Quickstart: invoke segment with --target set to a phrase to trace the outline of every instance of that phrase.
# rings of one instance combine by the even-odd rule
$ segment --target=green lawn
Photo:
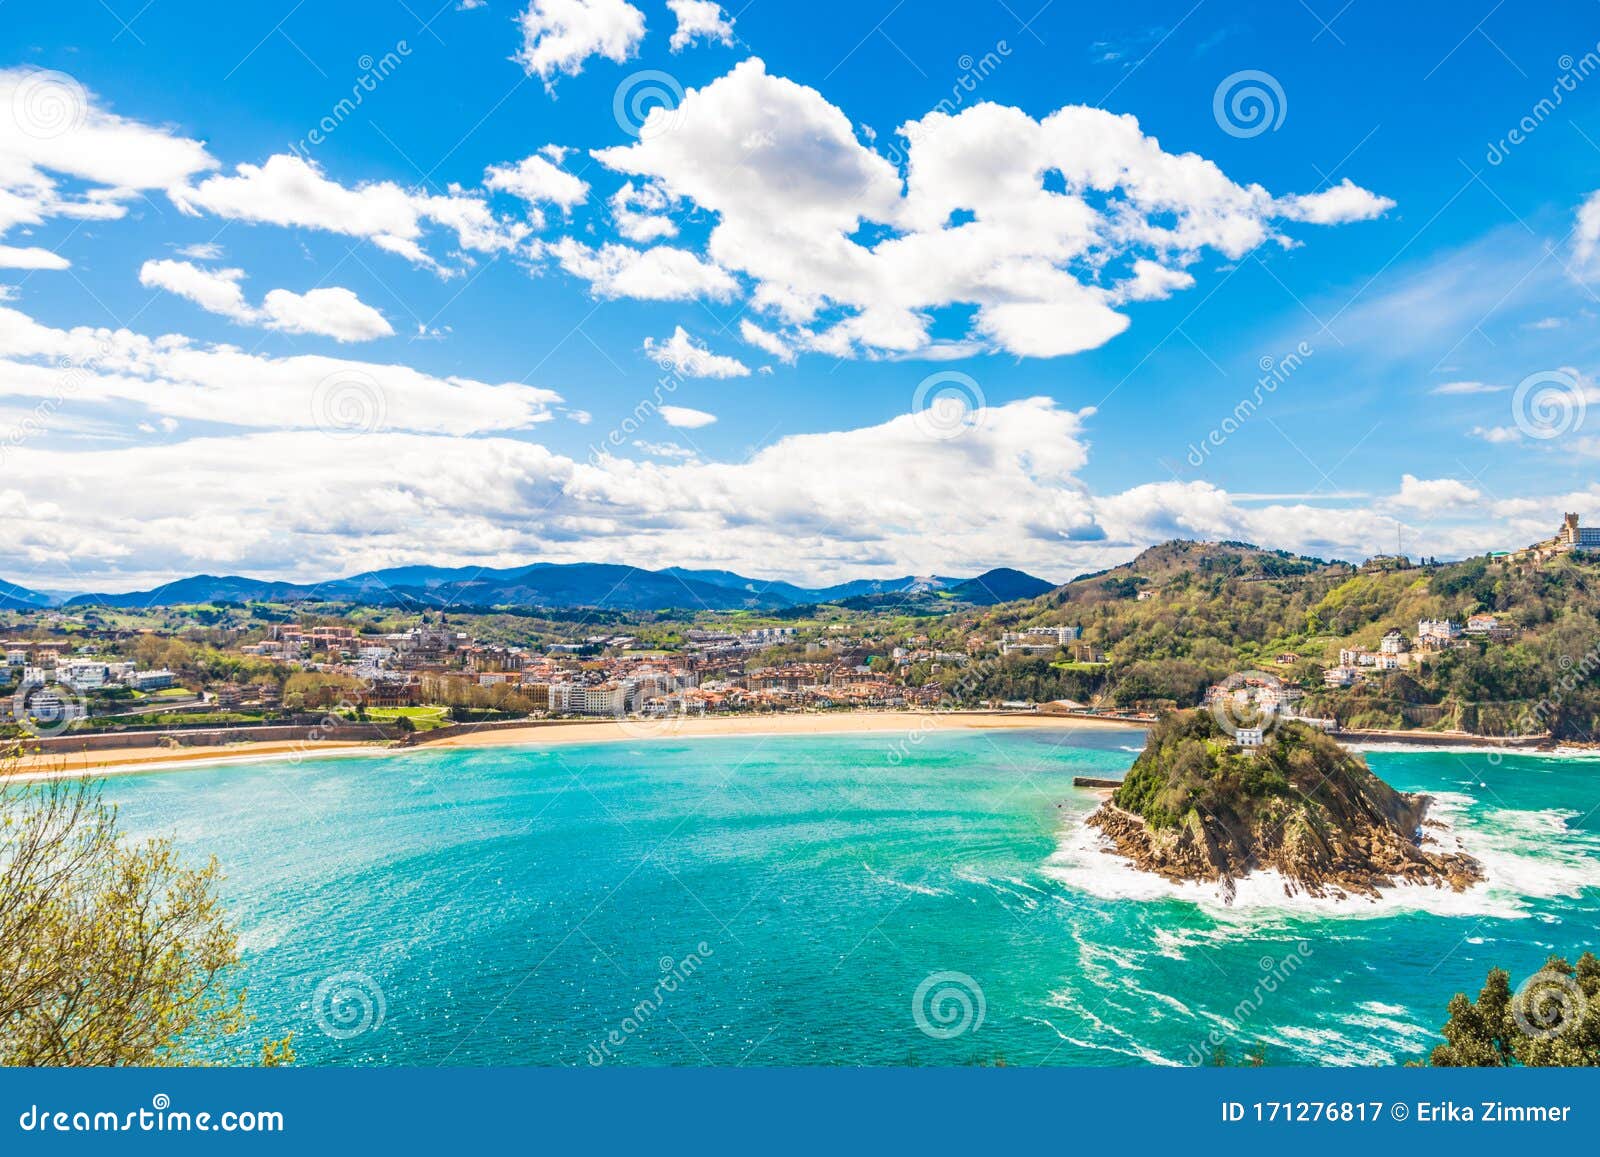
[[[403,717],[411,720],[418,731],[426,731],[449,725],[448,708],[441,705],[427,705],[414,707],[369,708],[366,717],[375,722],[390,722]]]

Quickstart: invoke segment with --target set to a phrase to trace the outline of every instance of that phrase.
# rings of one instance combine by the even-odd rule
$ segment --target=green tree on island
[[[1476,1001],[1459,992],[1449,1003],[1449,1019],[1442,1031],[1447,1043],[1434,1048],[1428,1063],[1443,1067],[1585,1067],[1600,1066],[1600,962],[1592,952],[1584,952],[1575,967],[1562,957],[1552,955],[1543,967],[1513,993],[1506,970],[1492,968]]]
[[[221,876],[215,858],[198,868],[185,865],[168,839],[129,842],[118,834],[116,809],[102,799],[98,784],[88,779],[16,780],[16,753],[0,757],[0,1064],[18,1066],[182,1065],[230,1060],[275,1065],[294,1060],[289,1038],[268,1042],[253,1059],[243,1045],[229,1058],[223,1047],[250,1023],[242,991],[229,979],[239,960],[237,936],[225,916],[217,891]]]

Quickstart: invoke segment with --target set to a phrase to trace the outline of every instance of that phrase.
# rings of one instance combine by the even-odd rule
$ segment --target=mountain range
[[[968,580],[935,575],[855,580],[818,589],[754,579],[728,571],[673,567],[655,571],[614,564],[577,563],[571,564],[536,563],[510,568],[407,566],[372,571],[316,584],[300,584],[235,576],[192,575],[146,591],[59,596],[0,582],[0,609],[39,609],[53,606],[130,608],[220,602],[277,601],[359,602],[410,607],[596,607],[615,610],[778,610],[821,603],[840,603],[865,608],[912,603],[930,607],[956,605],[986,606],[1015,599],[1036,597],[1054,589],[1054,584],[1016,570],[998,568]]]
[[[0,580],[0,609],[39,609],[54,605],[59,601],[45,593],[31,590]]]

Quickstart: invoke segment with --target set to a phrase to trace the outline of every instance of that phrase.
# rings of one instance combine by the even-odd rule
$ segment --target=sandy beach
[[[278,760],[290,757],[321,758],[332,756],[381,754],[392,749],[389,745],[378,743],[310,743],[284,742],[252,742],[185,748],[148,747],[23,755],[13,773],[25,778],[90,774],[100,776],[124,773],[180,769],[194,766]]]
[[[945,730],[1032,729],[1074,730],[1129,729],[1139,725],[1113,720],[1092,720],[1016,712],[882,712],[823,713],[675,718],[668,720],[557,720],[492,731],[467,731],[431,742],[429,747],[463,747],[516,746],[738,736],[822,735],[870,732],[891,733],[928,733]]]
[[[687,717],[661,721],[569,719],[531,722],[524,726],[491,730],[463,728],[458,733],[406,748],[377,743],[242,742],[228,745],[185,748],[126,748],[23,756],[16,771],[23,776],[92,774],[97,776],[271,760],[294,756],[305,758],[381,754],[429,748],[533,746],[744,736],[816,735],[866,733],[926,734],[940,730],[1045,729],[1064,731],[1137,728],[1136,724],[1112,720],[1096,720],[1007,712],[884,712]]]

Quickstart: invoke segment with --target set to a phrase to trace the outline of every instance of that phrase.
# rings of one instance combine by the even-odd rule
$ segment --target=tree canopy
[[[1459,992],[1449,1003],[1449,1018],[1442,1031],[1447,1043],[1434,1048],[1428,1063],[1442,1067],[1600,1067],[1600,962],[1592,952],[1585,952],[1574,966],[1562,957],[1553,955],[1513,993],[1508,972],[1499,968],[1491,969],[1476,1001]]]
[[[243,990],[231,982],[239,961],[238,940],[219,899],[220,868],[215,858],[200,866],[187,865],[168,839],[131,841],[118,834],[116,809],[103,800],[98,784],[87,779],[16,780],[14,757],[0,759],[0,1064],[34,1066],[143,1066],[230,1062],[286,1063],[294,1057],[288,1038],[267,1043],[254,1059],[236,1038],[250,1023]]]

